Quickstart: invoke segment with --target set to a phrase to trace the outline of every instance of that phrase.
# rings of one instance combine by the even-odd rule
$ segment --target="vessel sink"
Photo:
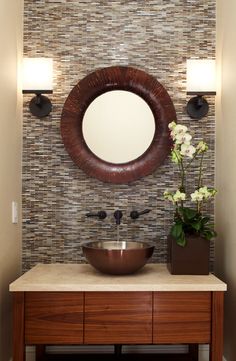
[[[143,242],[127,241],[94,241],[82,245],[83,253],[87,260],[94,268],[103,273],[107,274],[120,275],[124,275],[133,273],[137,271],[143,267],[151,257],[153,253],[154,249],[154,245],[150,243]]]

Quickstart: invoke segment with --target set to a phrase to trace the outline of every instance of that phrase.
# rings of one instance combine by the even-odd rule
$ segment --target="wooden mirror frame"
[[[152,173],[156,168],[162,164],[170,152],[172,143],[168,126],[171,121],[176,120],[176,114],[174,106],[171,99],[166,90],[156,79],[145,72],[131,67],[119,66],[114,66],[106,68],[100,69],[88,75],[79,82],[72,90],[66,100],[63,109],[61,119],[61,132],[63,141],[66,149],[73,161],[87,174],[104,182],[114,183],[119,184],[131,182],[148,175]],[[86,110],[93,100],[100,95],[111,90],[124,90],[132,92],[144,99],[151,109],[153,113],[155,121],[155,133],[152,142],[147,150],[138,158],[129,162],[120,164],[115,164],[107,162],[99,158],[90,150],[85,141],[83,136],[82,127],[83,118]]]

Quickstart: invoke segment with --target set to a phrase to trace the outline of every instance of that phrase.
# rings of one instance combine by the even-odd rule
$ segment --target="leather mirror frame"
[[[170,152],[172,144],[168,125],[171,121],[176,120],[176,112],[172,101],[165,88],[152,76],[141,70],[135,68],[122,66],[111,67],[100,69],[88,75],[84,78],[72,89],[65,102],[62,113],[61,120],[61,134],[66,149],[75,164],[90,176],[105,182],[120,184],[131,182],[148,175],[155,171],[164,161]],[[152,111],[155,121],[155,132],[152,142],[147,150],[138,158],[126,163],[118,164],[109,163],[99,158],[90,150],[85,141],[83,136],[82,127],[83,118],[86,110],[93,100],[103,93],[113,90],[124,90],[132,92],[144,99]]]

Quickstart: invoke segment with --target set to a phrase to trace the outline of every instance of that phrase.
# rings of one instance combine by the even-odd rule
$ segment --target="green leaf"
[[[204,231],[202,234],[205,239],[209,240],[209,241],[213,238],[211,233],[208,231]]]
[[[178,239],[176,239],[177,244],[182,247],[185,247],[186,244],[186,240],[184,232],[182,232],[179,238],[178,236]]]
[[[198,214],[196,210],[189,208],[183,208],[183,215],[185,219],[186,217],[186,220],[191,220]]]
[[[179,224],[174,224],[171,229],[171,236],[175,238],[176,239],[178,239],[181,235],[181,234],[183,231],[182,227],[182,223],[177,223]]]
[[[207,240],[211,240],[213,238],[217,235],[215,231],[208,228],[205,228],[202,233],[202,236],[206,238]]]
[[[204,229],[214,231],[214,226],[215,225],[211,224],[206,225],[208,226],[204,225]]]
[[[202,227],[201,221],[199,221],[191,223],[192,228],[197,231],[199,231]]]
[[[201,221],[203,225],[205,225],[210,221],[210,217],[202,217],[202,220]]]
[[[210,240],[216,236],[216,232],[214,230],[214,225],[209,224],[210,218],[208,217],[204,217],[196,210],[191,208],[183,207],[179,207],[175,213],[174,222],[175,222],[171,229],[171,235],[176,241],[178,245],[184,247],[186,244],[185,234],[196,234],[200,235],[208,240]]]

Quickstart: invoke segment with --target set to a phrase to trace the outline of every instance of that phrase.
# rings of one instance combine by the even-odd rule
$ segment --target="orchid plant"
[[[201,141],[195,146],[191,144],[192,138],[187,127],[183,125],[177,124],[174,121],[169,124],[170,134],[173,141],[173,147],[171,153],[172,162],[178,166],[180,182],[178,189],[172,192],[167,190],[164,193],[164,198],[172,202],[175,207],[174,223],[171,229],[171,235],[179,245],[184,247],[186,244],[186,234],[197,234],[209,240],[213,238],[216,234],[212,225],[209,224],[210,218],[202,215],[202,209],[203,203],[208,201],[214,197],[217,192],[216,189],[203,185],[203,158],[208,149],[208,145],[203,141]],[[199,161],[199,170],[197,180],[196,189],[190,194],[187,193],[186,186],[186,178],[194,160]],[[185,207],[185,201],[190,200],[194,203],[194,207]]]

